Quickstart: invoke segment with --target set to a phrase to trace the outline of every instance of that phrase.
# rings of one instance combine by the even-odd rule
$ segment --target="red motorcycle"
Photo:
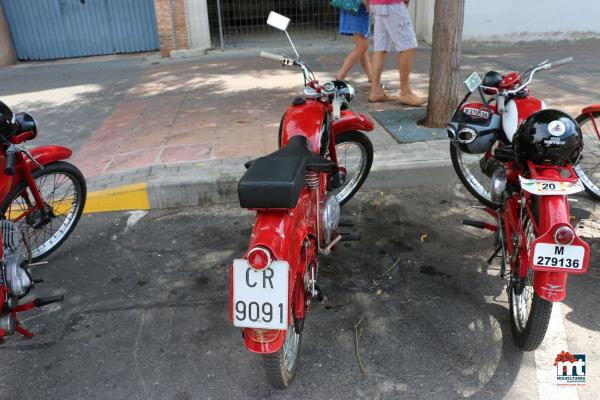
[[[14,114],[4,103],[0,102],[0,163],[3,167],[0,173],[0,213],[4,216],[0,222],[1,237],[0,254],[0,342],[15,331],[29,338],[33,335],[19,323],[18,313],[62,301],[64,296],[55,296],[35,299],[24,303],[19,303],[41,280],[32,278],[30,268],[37,264],[43,264],[39,260],[53,252],[64,242],[74,229],[82,213],[86,197],[86,183],[80,171],[74,166],[63,161],[71,156],[71,150],[61,146],[43,146],[28,150],[23,146],[24,142],[34,139],[37,135],[37,125],[32,116],[26,113]]]
[[[241,327],[245,345],[249,351],[262,355],[268,379],[273,386],[282,389],[288,387],[295,375],[298,367],[301,338],[306,315],[314,296],[322,297],[317,281],[319,268],[318,255],[330,253],[341,239],[338,229],[341,205],[347,202],[361,186],[369,173],[373,158],[373,150],[370,141],[361,131],[372,131],[375,125],[367,116],[353,113],[347,106],[355,90],[342,80],[320,84],[308,66],[299,59],[262,52],[261,56],[274,60],[285,66],[296,66],[302,70],[305,84],[304,97],[295,98],[284,115],[280,128],[280,149],[271,154],[247,163],[248,170],[239,182],[238,191],[241,207],[257,211],[248,251],[239,259],[234,260],[230,274],[230,317],[235,327]],[[271,12],[268,23],[285,31],[290,19]]]
[[[548,326],[553,303],[562,301],[566,295],[567,275],[572,274],[583,274],[588,271],[590,247],[577,236],[571,222],[567,195],[585,190],[573,167],[578,162],[583,146],[582,134],[576,121],[563,112],[545,108],[542,101],[530,95],[528,87],[536,73],[572,61],[570,58],[551,63],[546,61],[520,75],[514,72],[504,76],[492,71],[487,73],[482,80],[475,72],[466,81],[469,92],[456,110],[448,129],[452,151],[482,156],[480,167],[490,178],[490,202],[493,207],[483,208],[497,221],[496,225],[479,221],[465,220],[463,224],[496,232],[497,247],[488,264],[499,254],[501,259],[500,277],[507,279],[512,333],[516,345],[527,352],[536,349],[542,342]],[[479,90],[482,102],[465,103],[474,90]]]

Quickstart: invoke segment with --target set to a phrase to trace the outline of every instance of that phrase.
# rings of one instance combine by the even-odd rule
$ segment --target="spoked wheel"
[[[301,330],[300,333],[294,323],[287,329],[284,344],[278,352],[264,355],[263,358],[267,378],[271,385],[279,389],[286,389],[294,379],[296,372],[298,368],[301,343]]]
[[[450,153],[453,166],[460,180],[467,190],[479,201],[485,205],[494,209],[499,208],[499,203],[495,202],[491,199],[491,177],[494,171],[499,165],[494,159],[486,157],[486,154],[471,154],[463,152],[460,148],[452,143],[450,143]]]
[[[363,184],[369,174],[373,160],[373,148],[371,143],[367,136],[360,132],[356,131],[351,131],[336,135],[335,140],[337,158],[343,185],[332,191],[341,206],[353,197]]]
[[[47,207],[43,211],[38,209],[31,191],[24,181],[19,182],[13,190],[5,199],[0,206],[0,213],[17,224],[24,236],[31,251],[33,261],[38,261],[55,251],[71,234],[82,214],[86,198],[86,182],[80,171],[74,165],[64,162],[55,162],[45,166],[41,169],[36,169],[32,174],[39,191]]]
[[[539,297],[535,292],[533,286],[533,277],[535,272],[530,270],[529,275],[524,279],[512,276],[509,290],[509,297],[511,321],[511,329],[514,342],[520,348],[525,351],[532,351],[538,348],[545,336],[548,327],[552,309],[552,303]],[[525,225],[528,251],[529,254],[531,244],[535,238],[533,231],[533,227],[530,220],[526,219]]]
[[[579,163],[574,168],[577,174],[581,180],[587,192],[597,200],[600,200],[600,139],[598,136],[600,133],[600,113],[592,113],[592,115],[588,114],[582,114],[575,119],[580,127],[582,132],[584,145]]]

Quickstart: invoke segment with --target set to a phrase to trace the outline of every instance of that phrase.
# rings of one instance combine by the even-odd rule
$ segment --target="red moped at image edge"
[[[0,340],[17,332],[29,339],[34,335],[20,324],[18,313],[62,301],[63,295],[21,301],[42,280],[34,278],[31,271],[33,267],[43,264],[40,260],[52,253],[67,239],[74,229],[82,214],[86,198],[86,182],[80,171],[73,165],[64,161],[71,156],[72,151],[65,147],[56,145],[36,147],[28,151],[22,143],[35,139],[38,134],[37,124],[29,113],[13,114],[9,107],[0,101],[0,214],[4,217],[0,221],[1,240],[0,247]]]

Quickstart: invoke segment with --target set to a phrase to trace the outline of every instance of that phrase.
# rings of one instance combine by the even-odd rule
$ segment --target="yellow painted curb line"
[[[147,182],[126,185],[97,191],[88,193],[84,213],[92,213],[116,211],[135,210],[150,210],[150,204],[147,191]]]

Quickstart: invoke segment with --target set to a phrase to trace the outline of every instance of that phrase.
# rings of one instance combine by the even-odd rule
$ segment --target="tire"
[[[333,190],[332,191],[341,206],[348,202],[362,186],[370,171],[373,160],[373,147],[371,142],[364,133],[357,131],[350,131],[335,135],[336,152],[339,166],[345,169],[345,174],[342,180],[342,186]],[[348,173],[349,169],[347,163],[357,157],[360,159],[356,160],[358,164],[356,168],[351,168],[352,173]],[[360,153],[360,155],[349,154],[351,149],[355,152]]]
[[[28,198],[32,199],[31,194],[24,180],[20,181],[0,205],[0,213],[6,218],[14,221],[25,235],[32,254],[32,261],[38,261],[49,255],[59,248],[70,235],[79,221],[85,205],[87,191],[85,179],[80,171],[73,165],[66,162],[59,161],[48,164],[42,169],[37,169],[32,172],[33,177],[44,200],[52,210],[52,216],[49,222],[38,228],[32,228],[33,221],[22,217],[24,211],[30,207],[31,202],[27,203],[22,194],[27,193]],[[62,222],[55,230],[48,232],[48,227],[52,228],[57,220]],[[68,181],[73,189],[72,195],[73,201],[69,204],[64,201],[71,198]],[[53,187],[50,191],[46,190],[52,182],[48,180],[53,175]],[[34,218],[39,215],[39,210],[31,214]],[[58,207],[69,207],[66,211],[58,210]],[[43,236],[41,244],[39,238]],[[60,216],[65,215],[63,220]],[[58,196],[63,197],[57,200]]]
[[[500,206],[499,202],[494,202],[491,198],[491,194],[488,189],[491,185],[491,178],[486,175],[482,170],[480,165],[480,161],[484,156],[484,154],[470,154],[462,152],[459,147],[450,142],[450,153],[453,167],[460,180],[465,187],[478,201],[487,206],[497,210]]]
[[[263,355],[263,362],[267,379],[272,386],[278,389],[287,389],[295,377],[299,364],[300,352],[301,346],[302,332],[296,332],[296,328],[293,323],[286,332],[286,338],[284,343],[280,350],[275,353]]]
[[[529,276],[523,282],[513,278],[509,288],[509,296],[511,327],[512,336],[515,344],[523,351],[532,351],[538,348],[545,336],[549,323],[553,304],[535,294],[532,284],[535,272],[530,270]],[[535,238],[531,222],[526,218],[525,225],[528,247]],[[531,306],[526,305],[531,298]]]
[[[593,126],[592,119],[589,114],[581,114],[575,119],[580,127],[583,135],[584,146],[581,157],[578,164],[574,168],[576,172],[583,184],[587,192],[596,200],[600,200],[600,141],[597,136]],[[600,130],[600,112],[592,113],[597,126]]]

